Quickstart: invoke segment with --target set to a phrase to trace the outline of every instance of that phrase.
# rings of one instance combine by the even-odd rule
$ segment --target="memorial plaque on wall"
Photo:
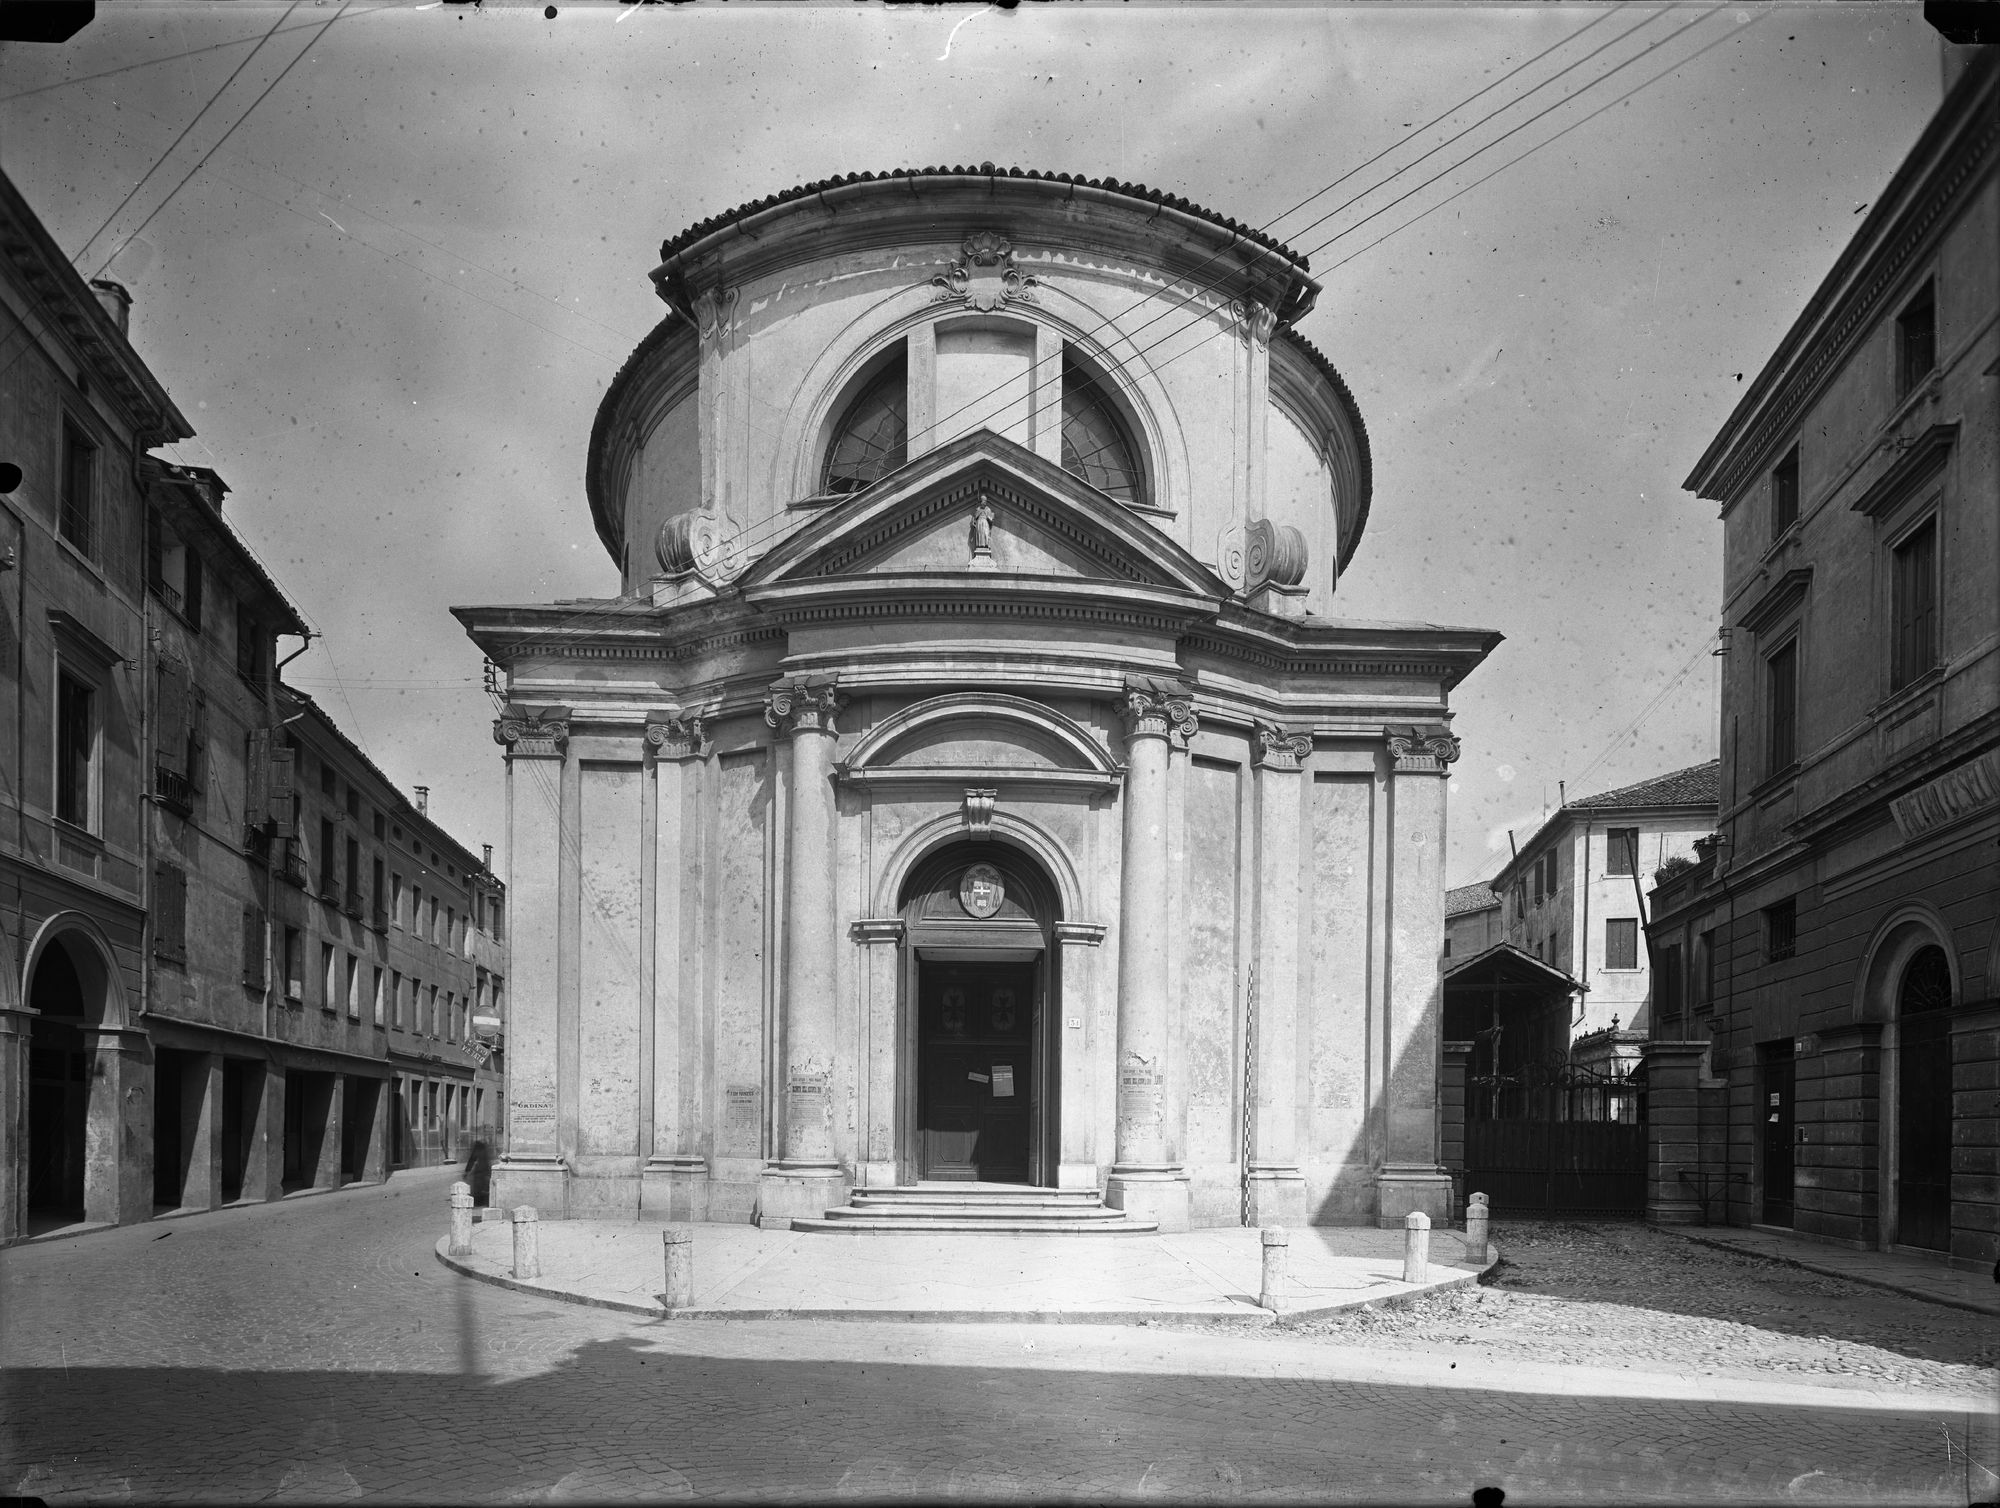
[[[728,1086],[725,1090],[722,1135],[722,1155],[755,1156],[760,1153],[760,1088],[754,1086]]]

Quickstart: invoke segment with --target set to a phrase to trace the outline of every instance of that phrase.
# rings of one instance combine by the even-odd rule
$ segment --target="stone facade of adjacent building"
[[[1686,483],[1724,511],[1721,819],[1696,868],[1663,882],[1653,897],[1652,948],[1668,977],[1649,1048],[1654,1219],[1773,1224],[1830,1240],[1923,1252],[1982,1268],[2000,1254],[2000,1001],[2000,264],[2000,55],[1984,47],[1973,60]]]

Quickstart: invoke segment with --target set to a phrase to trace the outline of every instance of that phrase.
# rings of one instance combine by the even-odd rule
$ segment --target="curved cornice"
[[[844,773],[868,770],[901,740],[937,724],[972,718],[1013,724],[1028,729],[1039,739],[1052,740],[1075,754],[1075,765],[1064,767],[1115,777],[1121,769],[1084,726],[1060,711],[1026,698],[997,693],[963,692],[932,697],[897,711],[865,734],[840,764]],[[1034,770],[999,769],[994,774],[1035,774]]]

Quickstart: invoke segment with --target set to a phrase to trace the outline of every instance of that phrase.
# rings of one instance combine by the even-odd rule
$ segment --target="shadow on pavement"
[[[671,1354],[642,1335],[583,1343],[535,1375],[490,1378],[411,1372],[45,1367],[6,1372],[0,1492],[89,1499],[507,1501],[660,1497],[1056,1498],[1140,1494],[1201,1501],[1261,1495],[1329,1501],[1466,1503],[1475,1485],[1502,1485],[1512,1501],[1958,1501],[1961,1466],[1944,1439],[1966,1423],[1955,1416],[1552,1396],[1266,1377],[1208,1377],[933,1365],[909,1361],[770,1361]]]

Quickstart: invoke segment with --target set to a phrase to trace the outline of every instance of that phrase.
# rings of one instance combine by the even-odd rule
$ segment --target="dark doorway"
[[[28,1195],[33,1229],[85,1218],[86,1132],[94,1074],[90,1041],[84,1029],[85,1007],[83,982],[64,944],[59,939],[48,944],[36,962],[28,1004],[40,1014],[31,1023],[28,1146]]]
[[[185,1054],[171,1049],[155,1049],[153,1109],[154,1113],[153,1163],[154,1183],[152,1199],[155,1209],[173,1210],[181,1206],[188,1167],[189,1142],[183,1125],[184,1071],[190,1067]]]
[[[255,1095],[262,1082],[261,1064],[226,1057],[223,1066],[223,1096],[221,1110],[221,1198],[226,1203],[242,1199],[249,1148],[247,1139],[255,1127],[257,1106]]]
[[[357,1181],[364,1176],[378,1097],[381,1086],[378,1080],[349,1075],[343,1079],[342,1136],[342,1153],[341,1170],[343,1181]]]
[[[391,1167],[406,1167],[409,1160],[407,1141],[406,1117],[408,1112],[403,1080],[399,1078],[392,1083],[389,1117],[389,1135],[390,1139],[389,1156]]]
[[[1951,1225],[1950,1161],[1952,1122],[1952,1067],[1950,1034],[1952,989],[1949,961],[1943,949],[1934,945],[1921,948],[1906,965],[1898,994],[1897,1108],[1897,1196],[1896,1241],[1903,1245],[1939,1251],[1949,1250]]]
[[[1031,1109],[1037,1098],[1032,1047],[1039,962],[922,962],[919,966],[919,1124],[923,1179],[1028,1183],[1033,1181],[1030,1135]]]
[[[1759,1045],[1759,1080],[1762,1122],[1762,1224],[1789,1227],[1794,1225],[1795,1147],[1794,1042],[1788,1038]]]
[[[333,1110],[334,1075],[328,1073],[287,1070],[285,1098],[284,1185],[287,1192],[314,1186],[318,1181],[325,1140]]]

